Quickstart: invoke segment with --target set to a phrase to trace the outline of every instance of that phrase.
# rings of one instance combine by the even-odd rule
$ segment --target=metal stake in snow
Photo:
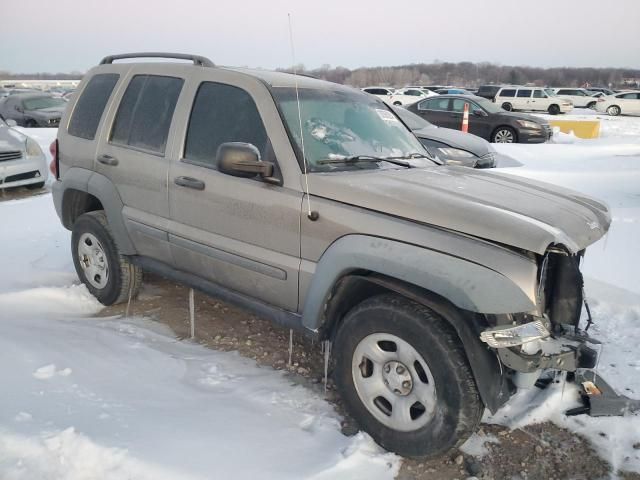
[[[190,325],[191,339],[195,339],[195,317],[194,294],[194,290],[190,288],[189,295],[189,299],[190,321]]]
[[[125,318],[128,318],[129,316],[131,302],[133,290],[133,282],[130,280],[129,290],[128,295],[128,300],[125,313]],[[133,270],[133,266],[129,265],[130,273],[130,279],[133,274],[134,274]]]
[[[292,361],[293,341],[293,329],[290,329],[289,341],[288,360],[288,366],[291,367],[292,365]]]
[[[469,103],[465,102],[464,105],[463,117],[461,131],[465,133],[468,133],[469,118]]]
[[[328,340],[323,342],[324,364],[324,393],[326,396],[327,390],[328,375],[328,371],[331,349],[331,341]]]

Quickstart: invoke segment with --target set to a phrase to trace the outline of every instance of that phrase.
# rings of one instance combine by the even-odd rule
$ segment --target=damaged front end
[[[552,370],[570,372],[569,377],[579,383],[585,406],[568,413],[589,413],[593,415],[616,415],[640,409],[640,403],[619,395],[595,373],[602,344],[587,333],[592,321],[591,313],[584,295],[584,287],[580,264],[585,250],[573,255],[560,246],[551,246],[539,261],[537,299],[538,311],[533,313],[498,315],[492,316],[492,327],[484,330],[480,336],[481,340],[494,349],[503,365],[512,372],[511,378],[516,387],[533,387],[544,370]],[[587,318],[584,325],[580,324],[583,304]]]
[[[541,259],[538,274],[537,305],[539,311],[532,313],[500,315],[494,316],[495,326],[482,332],[480,339],[496,350],[502,363],[507,367],[517,372],[530,373],[545,369],[563,370],[572,372],[580,368],[594,368],[597,362],[597,351],[595,347],[599,342],[590,338],[587,333],[591,320],[590,312],[585,330],[579,328],[582,306],[585,302],[582,275],[579,267],[584,251],[572,255],[560,247],[551,247]]]

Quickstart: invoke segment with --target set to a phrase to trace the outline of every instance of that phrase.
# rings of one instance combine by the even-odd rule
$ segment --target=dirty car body
[[[110,57],[86,74],[62,119],[53,168],[57,173],[52,196],[63,225],[72,231],[72,250],[79,277],[104,304],[118,303],[135,294],[145,268],[249,309],[280,324],[332,344],[334,378],[351,414],[383,447],[411,456],[438,455],[461,443],[476,428],[485,406],[495,412],[514,393],[519,374],[539,374],[542,369],[574,370],[592,366],[596,356],[579,322],[583,296],[579,265],[587,247],[605,234],[611,221],[607,206],[580,193],[500,173],[439,164],[384,102],[363,92],[328,82],[281,73],[216,67],[207,58],[185,55],[194,65],[171,63],[115,63],[119,56]],[[135,110],[143,104],[165,130],[143,130],[145,109]],[[130,56],[177,56],[148,53]]]

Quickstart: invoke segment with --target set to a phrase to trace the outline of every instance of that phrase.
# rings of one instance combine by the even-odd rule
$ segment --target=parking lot
[[[301,401],[320,429],[330,428],[332,419],[340,419],[339,430],[351,440],[343,443],[342,459],[335,468],[369,468],[372,476],[388,470],[400,479],[459,478],[600,478],[616,472],[623,478],[638,478],[639,462],[637,429],[627,426],[638,419],[565,417],[560,413],[573,405],[572,390],[561,382],[543,391],[530,391],[518,396],[496,417],[486,416],[481,430],[455,454],[432,461],[403,460],[381,453],[359,437],[358,429],[345,411],[330,379],[324,391],[324,359],[321,345],[295,334],[289,359],[289,331],[201,293],[195,292],[195,339],[190,339],[188,288],[148,274],[140,297],[127,304],[102,309],[88,300],[77,284],[68,249],[68,234],[58,226],[50,233],[55,220],[49,192],[16,189],[0,192],[2,217],[18,215],[3,237],[6,268],[15,275],[4,280],[0,302],[4,316],[11,311],[19,319],[32,298],[31,308],[54,315],[96,315],[83,321],[104,329],[103,319],[115,326],[117,334],[138,338],[139,349],[165,342],[172,336],[188,345],[194,342],[214,351],[234,352],[263,368],[286,372],[284,383],[307,392]],[[602,198],[613,208],[613,225],[607,238],[592,247],[585,268],[587,291],[596,317],[595,332],[605,343],[599,371],[618,389],[635,398],[640,398],[638,375],[640,360],[635,346],[640,339],[637,321],[640,310],[640,293],[633,266],[640,264],[639,254],[635,244],[639,234],[640,204],[637,189],[640,179],[640,117],[608,117],[585,109],[565,116],[574,119],[600,119],[600,139],[584,140],[557,131],[552,142],[541,145],[497,145],[497,152],[523,166],[505,166],[504,172],[559,184]],[[237,376],[234,364],[219,359],[217,369],[199,380],[215,388],[238,389]],[[27,133],[39,142],[46,153],[56,129],[26,129]],[[118,423],[125,420],[122,412],[105,402],[102,413]],[[156,340],[148,330],[154,322],[172,329]],[[146,439],[154,431],[145,423],[137,424],[138,434]],[[325,398],[338,414],[327,413],[310,401],[323,403]],[[43,267],[46,273],[40,281],[29,280],[35,269]],[[42,226],[28,226],[27,219],[49,218]],[[43,293],[37,289],[51,286],[46,303],[39,307]],[[322,446],[330,464],[332,441]],[[203,355],[194,351],[170,354],[181,357]],[[42,237],[54,244],[46,249],[36,242]],[[181,442],[196,432],[193,427],[187,427]],[[163,447],[169,459],[174,455],[170,442]],[[131,438],[128,442],[133,451],[139,451],[140,444]],[[78,307],[71,307],[70,298],[82,299]],[[76,371],[81,364],[70,360]],[[27,223],[24,232],[17,225]],[[235,471],[231,460],[228,471]]]

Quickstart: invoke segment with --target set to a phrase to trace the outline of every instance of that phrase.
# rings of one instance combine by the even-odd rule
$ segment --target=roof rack
[[[197,55],[161,52],[140,52],[136,53],[129,53],[105,56],[101,61],[100,64],[112,64],[114,60],[117,60],[133,58],[167,58],[174,59],[191,60],[195,66],[211,67],[215,67],[215,65],[212,61],[205,57]]]

